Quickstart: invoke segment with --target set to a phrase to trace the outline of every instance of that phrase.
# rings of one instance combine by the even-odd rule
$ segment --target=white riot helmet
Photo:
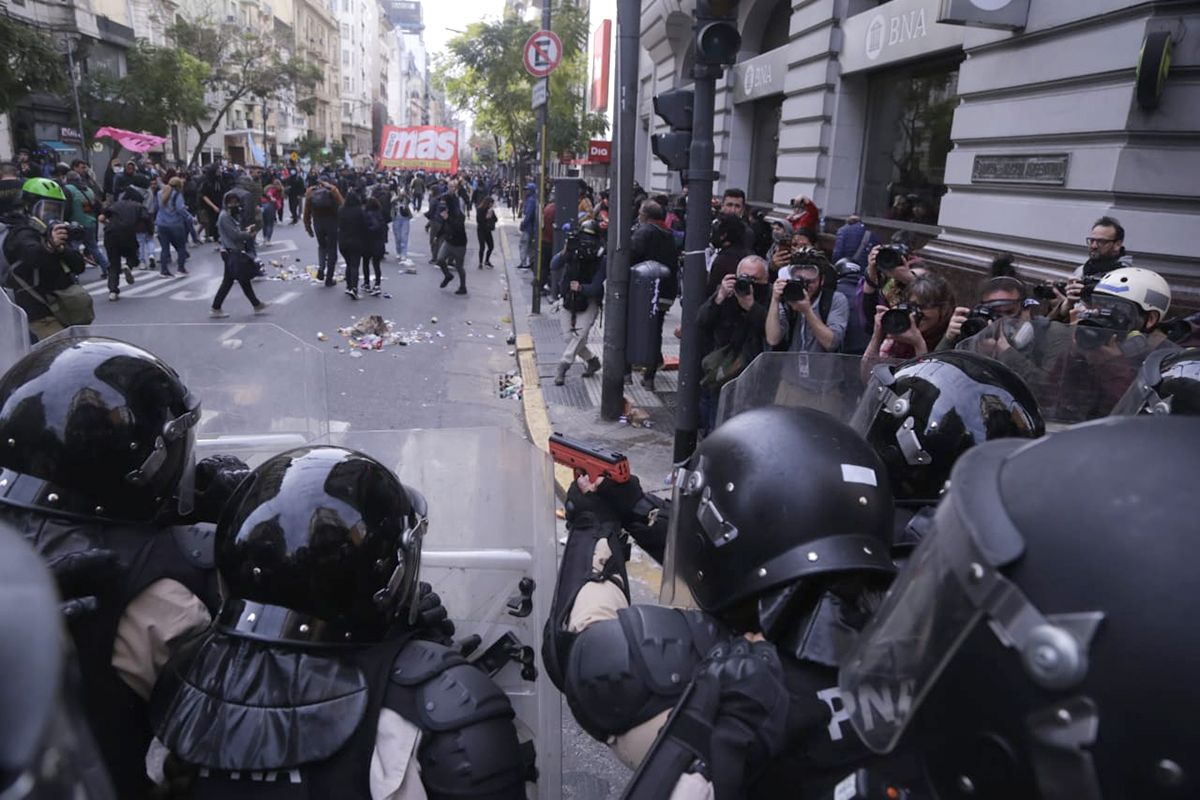
[[[1101,277],[1099,282],[1092,290],[1093,295],[1108,295],[1132,302],[1138,306],[1146,313],[1157,311],[1161,319],[1165,316],[1171,300],[1171,290],[1166,280],[1156,272],[1140,268],[1126,267],[1108,272]]]

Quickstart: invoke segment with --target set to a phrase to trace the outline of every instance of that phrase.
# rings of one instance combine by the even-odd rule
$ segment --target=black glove
[[[416,638],[439,643],[447,647],[452,646],[455,632],[455,625],[448,617],[448,611],[441,601],[440,597],[428,582],[420,581],[417,602]]]
[[[786,723],[790,696],[784,683],[782,666],[774,645],[766,641],[752,642],[740,637],[716,645],[696,670],[693,680],[698,686],[719,693],[719,705],[710,744],[711,778],[717,798],[743,796],[746,788],[775,756],[782,752],[786,743]]]
[[[637,476],[631,476],[628,482],[621,483],[608,479],[603,479],[592,492],[582,492],[576,481],[572,481],[565,500],[566,521],[571,522],[580,514],[591,513],[599,520],[615,520],[623,525],[630,524],[638,518],[634,510],[644,494]]]
[[[115,552],[111,550],[98,548],[85,551],[73,552],[50,558],[47,564],[56,581],[62,602],[61,611],[70,623],[97,611],[99,597],[105,595],[109,589],[118,584],[123,569]]]
[[[192,515],[196,521],[216,523],[225,505],[238,485],[251,471],[247,464],[237,457],[229,455],[215,455],[203,459],[196,464],[195,486],[195,509]]]

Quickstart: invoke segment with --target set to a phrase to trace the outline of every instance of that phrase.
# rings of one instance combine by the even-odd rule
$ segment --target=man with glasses
[[[1047,316],[1064,322],[1068,320],[1070,310],[1079,302],[1085,279],[1099,277],[1113,270],[1133,266],[1132,256],[1126,252],[1123,246],[1125,229],[1114,217],[1104,216],[1095,222],[1085,241],[1088,248],[1088,259],[1073,271],[1064,294],[1056,289],[1057,298]]]

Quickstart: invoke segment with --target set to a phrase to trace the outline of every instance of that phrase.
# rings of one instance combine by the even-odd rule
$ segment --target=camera
[[[882,272],[890,272],[896,268],[904,265],[908,251],[906,247],[895,245],[887,245],[880,247],[876,254],[875,263],[876,268]]]
[[[67,230],[68,242],[82,242],[85,238],[86,232],[84,227],[80,223],[57,220],[50,220],[47,224],[47,236],[53,230],[55,226],[62,225],[66,226]]]
[[[791,278],[784,287],[781,299],[785,302],[793,302],[807,299],[810,281],[800,278]]]
[[[1054,301],[1057,296],[1054,289],[1065,296],[1066,293],[1068,281],[1058,281],[1050,283],[1034,286],[1032,293],[1035,299],[1046,301]],[[1081,296],[1086,297],[1094,286],[1098,284],[1100,278],[1096,276],[1089,276],[1081,279],[1083,286]]]
[[[961,326],[959,339],[965,339],[974,336],[983,330],[999,316],[994,311],[986,306],[980,305],[971,309]]]
[[[592,261],[599,258],[602,244],[597,237],[577,232],[573,232],[566,238],[567,254],[578,261]]]
[[[907,304],[901,304],[886,311],[883,315],[880,322],[880,331],[887,336],[896,336],[902,334],[915,324],[919,323],[925,317],[919,308],[912,308]]]
[[[748,278],[742,276],[738,276],[735,278],[734,291],[738,296],[747,296],[753,293],[753,282]]]

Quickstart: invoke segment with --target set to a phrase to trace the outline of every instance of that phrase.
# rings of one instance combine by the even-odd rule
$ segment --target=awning
[[[67,144],[61,141],[53,140],[48,140],[40,142],[43,147],[60,152],[68,152],[79,151],[79,146]]]

